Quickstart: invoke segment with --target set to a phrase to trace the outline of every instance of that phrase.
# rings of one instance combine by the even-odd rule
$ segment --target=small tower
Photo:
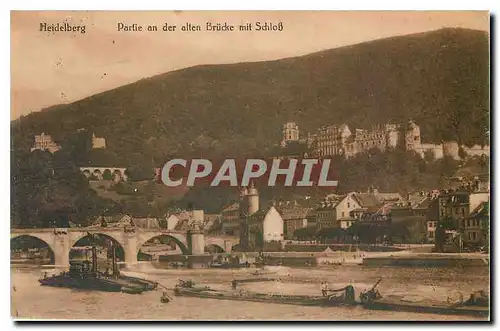
[[[293,122],[288,122],[283,125],[282,134],[282,139],[281,144],[284,148],[288,142],[294,141],[298,141],[299,139],[299,129],[297,124]]]
[[[248,215],[252,215],[253,214],[259,210],[259,197],[257,189],[254,187],[254,183],[252,181],[251,183],[246,196],[248,203]]]
[[[420,127],[416,124],[410,119],[407,126],[405,134],[405,146],[406,150],[419,150],[421,146]]]

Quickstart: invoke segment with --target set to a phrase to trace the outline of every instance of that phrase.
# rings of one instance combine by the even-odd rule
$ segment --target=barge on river
[[[200,298],[226,300],[241,301],[260,302],[282,304],[306,306],[351,306],[359,304],[357,303],[352,292],[347,296],[346,295],[348,291],[346,289],[346,294],[322,296],[294,295],[270,294],[250,292],[234,290],[232,291],[224,291],[214,290],[207,287],[189,287],[177,286],[174,291],[176,296],[183,296]]]
[[[422,313],[429,313],[451,315],[465,315],[483,317],[488,317],[490,313],[488,306],[480,306],[456,304],[452,305],[445,302],[429,300],[418,302],[412,302],[406,301],[400,296],[390,296],[381,298],[371,301],[364,302],[363,307],[374,310],[399,311]]]
[[[453,304],[447,302],[432,300],[412,301],[406,300],[404,296],[393,295],[382,297],[374,286],[370,291],[361,293],[360,298],[364,308],[376,310],[396,311],[400,311],[422,313],[430,313],[450,315],[465,315],[483,317],[489,317],[490,311],[489,296],[483,291],[479,291],[471,294],[470,298],[466,301]]]

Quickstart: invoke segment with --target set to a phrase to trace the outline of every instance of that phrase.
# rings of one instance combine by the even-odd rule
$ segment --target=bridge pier
[[[68,270],[69,268],[69,253],[71,248],[70,245],[70,237],[65,231],[60,233],[56,233],[54,237],[53,247],[54,259],[54,263],[57,269],[61,269],[61,271]]]
[[[138,263],[137,256],[138,252],[137,237],[135,230],[131,230],[127,231],[126,229],[125,234],[125,244],[123,248],[124,248],[125,256],[125,261],[124,261],[127,267],[134,265]]]
[[[231,242],[226,240],[224,242],[224,247],[223,247],[225,252],[230,253],[232,252],[232,248],[233,246]]]
[[[205,246],[204,235],[203,231],[196,231],[192,230],[194,231],[188,231],[187,238],[189,255],[203,255],[205,254],[204,249]]]

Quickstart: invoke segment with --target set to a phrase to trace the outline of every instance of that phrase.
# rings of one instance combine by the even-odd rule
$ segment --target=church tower
[[[251,215],[255,213],[259,210],[259,197],[257,189],[254,187],[254,183],[252,181],[251,183],[246,196],[247,200],[248,208],[248,215]]]

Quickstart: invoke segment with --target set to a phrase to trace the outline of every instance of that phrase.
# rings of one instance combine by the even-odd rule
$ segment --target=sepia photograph
[[[490,11],[23,11],[10,11],[10,316],[13,321],[53,320],[136,321],[324,321],[487,322],[491,320],[490,248]]]

